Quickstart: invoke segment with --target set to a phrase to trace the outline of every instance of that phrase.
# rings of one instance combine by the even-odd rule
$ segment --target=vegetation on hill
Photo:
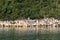
[[[60,0],[0,0],[0,20],[11,20],[20,19],[24,19],[25,17],[25,19],[29,17],[33,19],[40,18],[49,17],[47,18],[52,17],[59,19],[60,19]]]

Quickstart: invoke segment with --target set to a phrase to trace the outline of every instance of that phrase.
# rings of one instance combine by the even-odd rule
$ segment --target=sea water
[[[1,29],[0,30],[0,40],[60,40],[60,32],[54,33],[55,32],[50,33],[52,32],[43,32],[41,33],[40,31],[36,32],[36,30],[28,30],[24,32],[20,31],[22,30],[17,30],[13,28],[7,29],[3,29],[5,28]]]

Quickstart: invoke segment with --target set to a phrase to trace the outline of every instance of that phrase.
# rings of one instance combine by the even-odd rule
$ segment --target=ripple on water
[[[0,31],[0,40],[60,40],[60,33],[49,33],[45,34],[47,33],[43,34],[39,32],[37,34],[36,31],[32,30],[34,31],[30,30],[32,31],[28,30],[24,32],[20,31],[22,30],[9,29],[8,28],[8,32],[7,29],[5,29],[7,30],[3,29],[1,30]]]

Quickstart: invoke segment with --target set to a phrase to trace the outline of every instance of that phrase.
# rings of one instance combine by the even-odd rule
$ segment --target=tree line
[[[0,0],[0,20],[10,20],[23,19],[27,19],[28,17],[32,19],[38,19],[46,17],[51,18],[49,17],[53,17],[59,19],[60,19],[60,0]]]

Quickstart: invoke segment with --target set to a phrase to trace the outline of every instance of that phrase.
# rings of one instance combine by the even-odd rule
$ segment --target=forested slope
[[[48,17],[52,17],[60,19],[60,0],[0,0],[0,20],[11,20],[20,19],[24,19],[25,17],[25,19],[29,17],[33,19],[38,18]]]

